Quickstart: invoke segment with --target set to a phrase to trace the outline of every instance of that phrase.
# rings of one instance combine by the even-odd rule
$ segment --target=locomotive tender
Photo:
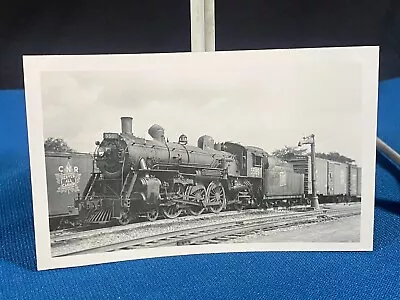
[[[262,149],[231,142],[215,143],[212,137],[206,135],[199,137],[197,147],[188,145],[186,136],[181,135],[178,142],[170,142],[166,140],[163,128],[155,123],[148,131],[153,140],[148,140],[135,136],[132,131],[132,117],[121,117],[121,133],[104,133],[102,142],[96,142],[97,147],[94,157],[99,172],[93,172],[82,194],[77,197],[76,205],[80,212],[80,217],[84,223],[103,223],[115,220],[123,225],[140,215],[144,215],[151,221],[156,220],[160,212],[167,218],[176,218],[184,211],[193,215],[199,215],[206,210],[217,213],[229,207],[240,209],[247,206],[268,206],[282,200],[304,204],[304,174],[296,173],[291,165],[271,157]]]

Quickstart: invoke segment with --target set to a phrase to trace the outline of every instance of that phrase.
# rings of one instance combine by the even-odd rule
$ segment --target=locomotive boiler
[[[198,215],[207,209],[216,214],[229,205],[239,207],[250,202],[251,182],[242,178],[241,169],[235,154],[217,149],[222,145],[216,145],[211,137],[206,135],[199,138],[197,147],[188,145],[186,136],[182,135],[177,142],[170,142],[166,140],[163,128],[156,124],[149,128],[148,132],[153,140],[148,140],[135,136],[132,129],[132,117],[121,117],[121,133],[104,133],[102,142],[96,142],[95,159],[99,172],[93,173],[82,195],[77,201],[81,217],[85,222],[94,223],[101,223],[113,220],[118,220],[120,224],[126,224],[138,216],[143,215],[150,220],[156,220],[160,211],[166,218],[177,218],[183,210],[193,215]]]

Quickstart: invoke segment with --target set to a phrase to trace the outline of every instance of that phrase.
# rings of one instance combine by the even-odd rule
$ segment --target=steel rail
[[[103,234],[102,230],[109,228],[118,228],[118,226],[113,226],[95,226],[92,230],[91,226],[86,226],[86,229],[81,227],[69,229],[66,229],[62,231],[53,231],[51,234],[53,235],[52,239],[52,243],[56,243],[80,238],[88,233],[92,237],[98,236]],[[297,213],[303,213],[310,210],[308,208],[300,207],[302,208],[283,209],[278,211],[274,211],[272,215],[264,216],[267,217],[275,217]],[[200,217],[208,216],[206,220],[211,220],[218,216],[229,217],[233,217],[237,214],[226,214],[226,215],[222,213],[218,214],[208,213],[210,214],[203,214],[199,216],[188,216],[193,217],[194,221]],[[244,214],[249,213],[249,217],[252,219],[254,218],[250,215],[257,215],[271,213],[271,211],[253,210],[245,210],[241,212],[239,212]],[[159,225],[161,223],[153,222],[139,222],[130,224],[145,224],[155,226]],[[125,227],[121,227],[117,232],[129,230]],[[322,211],[326,209],[323,207]],[[177,220],[176,218],[171,220]],[[166,223],[162,223],[163,225]]]
[[[109,245],[94,247],[91,248],[67,253],[68,254],[57,255],[57,257],[62,256],[67,256],[81,254],[85,254],[103,252],[107,252],[139,245],[149,244],[153,245],[157,241],[179,237],[189,234],[200,233],[205,232],[210,230],[225,229],[229,227],[235,227],[240,226],[248,222],[263,222],[271,220],[275,221],[278,219],[286,218],[290,218],[307,215],[308,216],[313,216],[318,214],[322,214],[322,212],[317,211],[313,211],[308,213],[294,213],[276,216],[277,215],[263,217],[251,218],[243,220],[237,221],[232,221],[209,225],[205,225],[191,228],[164,233],[134,239],[122,242],[109,244]]]
[[[168,246],[176,246],[192,244],[200,242],[206,242],[234,234],[247,233],[256,230],[272,230],[284,227],[288,227],[296,225],[326,220],[337,217],[356,215],[360,214],[359,210],[352,209],[346,211],[338,210],[331,216],[320,211],[314,211],[306,213],[295,213],[276,216],[277,215],[236,221],[232,221],[218,224],[208,225],[149,236],[111,244],[67,253],[55,256],[53,257],[59,257],[75,255],[89,254],[103,252],[110,252],[118,250],[129,250],[137,248]]]
[[[286,228],[301,225],[321,222],[325,221],[320,217],[324,217],[324,215],[317,215],[313,218],[303,216],[300,218],[292,220],[277,222],[270,222],[262,224],[258,224],[250,225],[243,227],[235,229],[230,229],[223,231],[206,234],[183,240],[178,242],[175,246],[190,245],[215,244],[219,244],[221,241],[225,242],[229,240],[235,239],[239,237],[244,236],[261,231],[270,231],[282,228]],[[360,214],[356,212],[351,213],[347,212],[347,213],[335,217],[347,217]],[[162,246],[174,246],[174,242],[169,244],[166,243]],[[332,218],[326,218],[328,220]]]

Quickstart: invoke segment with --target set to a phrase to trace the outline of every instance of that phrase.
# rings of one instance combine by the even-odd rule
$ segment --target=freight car
[[[316,186],[316,193],[319,199],[319,203],[346,202],[354,201],[355,202],[361,201],[361,168],[352,164],[333,161],[316,157],[315,162]],[[304,185],[305,197],[309,197],[312,193],[311,186],[311,157],[307,155],[303,156],[298,156],[286,160],[293,165],[295,171],[301,174],[304,174]]]
[[[157,220],[160,211],[166,218],[177,218],[183,211],[196,216],[207,210],[216,214],[230,207],[238,209],[249,206],[268,206],[279,201],[304,202],[304,175],[295,172],[291,166],[273,159],[262,149],[231,142],[216,144],[210,136],[205,135],[200,137],[196,146],[187,145],[187,136],[181,135],[178,142],[169,142],[165,137],[163,128],[155,124],[147,131],[153,140],[148,140],[135,136],[132,131],[132,118],[124,116],[121,120],[121,133],[104,133],[102,142],[96,142],[95,159],[99,172],[93,172],[81,196],[78,197],[76,203],[81,219],[84,223],[106,223],[113,220],[125,225],[138,216],[144,216],[151,221]]]
[[[74,225],[78,221],[79,211],[75,206],[74,199],[84,188],[93,171],[94,163],[93,156],[87,153],[75,153],[45,152],[45,159],[47,183],[48,206],[50,231],[68,225]]]

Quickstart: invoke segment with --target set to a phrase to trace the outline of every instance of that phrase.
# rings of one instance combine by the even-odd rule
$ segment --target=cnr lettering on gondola
[[[72,167],[69,163],[66,166],[60,165],[58,168],[59,173],[61,173],[68,172],[66,173],[75,172],[75,173],[79,172],[79,167],[77,166]]]

